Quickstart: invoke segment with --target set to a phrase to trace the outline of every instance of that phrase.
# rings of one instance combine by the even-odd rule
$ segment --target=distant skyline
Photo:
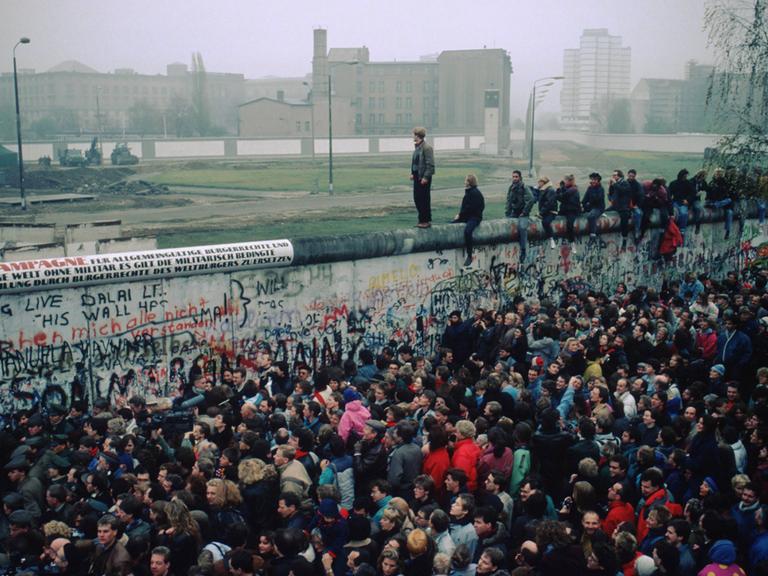
[[[241,73],[251,80],[271,76],[302,76],[311,72],[312,30],[319,27],[328,29],[328,48],[368,46],[372,61],[417,60],[422,56],[455,49],[500,48],[508,51],[513,65],[511,118],[523,117],[532,81],[539,77],[562,74],[564,48],[577,48],[583,28],[606,28],[632,49],[632,87],[641,78],[682,78],[686,61],[693,59],[703,62],[712,62],[703,27],[705,3],[700,0],[642,0],[587,0],[566,4],[553,0],[480,0],[474,3],[452,0],[422,0],[418,2],[359,0],[327,0],[321,3],[299,0],[269,3],[244,0],[224,0],[215,5],[201,0],[178,0],[95,3],[78,0],[55,2],[48,0],[2,0],[0,10],[0,72],[12,71],[12,47],[22,35],[31,38],[31,44],[17,48],[18,66],[42,72],[65,60],[76,60],[103,73],[120,68],[131,68],[142,74],[166,74],[166,65],[175,62],[190,64],[192,52],[201,52],[207,71]],[[542,112],[559,110],[559,93],[553,90],[540,108]]]

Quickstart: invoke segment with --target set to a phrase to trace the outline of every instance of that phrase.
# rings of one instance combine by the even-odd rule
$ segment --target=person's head
[[[275,466],[281,467],[289,463],[294,460],[296,454],[296,450],[293,446],[287,445],[280,445],[275,451],[274,457],[273,459]]]
[[[654,545],[652,554],[654,563],[662,574],[677,574],[679,564],[680,554],[678,548],[665,540],[661,539]]]
[[[468,174],[465,179],[465,188],[477,187],[478,185],[478,180],[476,175],[474,174]]]
[[[590,183],[591,186],[596,186],[600,184],[602,179],[601,175],[596,172],[594,172],[589,175]]]
[[[171,560],[171,553],[170,549],[164,546],[158,546],[152,549],[150,557],[150,570],[151,576],[166,576],[169,572]]]
[[[390,484],[386,480],[380,479],[375,479],[371,484],[371,498],[375,503],[380,501],[391,493],[391,488]]]
[[[396,550],[392,549],[384,549],[379,556],[378,565],[379,573],[383,576],[396,576],[400,574],[402,565],[400,553]]]
[[[597,512],[591,511],[586,511],[582,516],[582,528],[585,534],[591,537],[600,529],[600,518]]]
[[[244,549],[236,549],[231,552],[229,560],[230,573],[234,576],[243,576],[247,574],[253,574],[254,570],[252,553]]]
[[[414,127],[413,132],[414,142],[417,144],[421,144],[424,140],[426,136],[426,129],[423,127]]]
[[[298,495],[292,492],[286,492],[279,495],[278,502],[277,513],[284,519],[290,518],[297,512],[301,505],[301,501]]]
[[[429,537],[425,531],[417,528],[409,532],[406,541],[406,546],[409,553],[412,557],[419,556],[427,552],[429,549],[430,542]]]
[[[110,514],[104,514],[99,520],[97,524],[97,536],[99,544],[105,548],[111,546],[116,540],[120,526],[120,521],[114,516]]]
[[[494,533],[496,529],[496,524],[498,520],[498,514],[494,508],[490,506],[482,506],[477,509],[474,514],[474,526],[477,536],[482,539]]]
[[[450,493],[456,493],[466,484],[468,477],[465,471],[459,468],[449,468],[446,473],[444,482],[446,486],[446,490]]]
[[[505,555],[499,548],[493,547],[489,547],[482,552],[478,561],[476,572],[478,574],[493,574],[504,565]]]
[[[651,467],[644,471],[641,476],[640,486],[643,497],[647,498],[659,490],[662,486],[664,481],[662,472],[659,468]]]
[[[691,531],[691,527],[688,521],[681,518],[675,518],[668,523],[665,534],[665,539],[671,544],[677,547],[687,543]]]
[[[466,493],[461,493],[454,501],[450,508],[450,515],[457,519],[462,519],[466,517],[472,517],[474,512],[475,504],[475,500],[473,495]]]

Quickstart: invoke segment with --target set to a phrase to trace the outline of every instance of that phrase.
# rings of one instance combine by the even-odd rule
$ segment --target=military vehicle
[[[83,167],[87,165],[87,160],[80,149],[65,149],[59,153],[59,161],[61,166],[70,167]]]
[[[131,154],[130,149],[126,143],[118,143],[111,154],[111,163],[114,165],[133,165],[138,164],[139,160],[138,156]]]

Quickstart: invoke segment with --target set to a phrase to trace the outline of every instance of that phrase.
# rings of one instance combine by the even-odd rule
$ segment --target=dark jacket
[[[587,189],[582,200],[582,206],[584,213],[594,209],[599,209],[601,213],[605,211],[605,190],[601,184],[595,187],[590,186]]]
[[[612,183],[609,188],[609,199],[614,209],[618,211],[623,211],[630,210],[633,200],[632,189],[629,183],[626,179],[622,178],[617,181]]]
[[[539,201],[539,211],[542,216],[546,215],[555,214],[557,211],[557,191],[552,187],[551,186],[540,190]]]
[[[696,191],[693,184],[690,180],[684,178],[682,179],[676,179],[669,184],[669,194],[673,202],[677,204],[682,204],[686,201],[690,207],[696,199]]]
[[[392,493],[397,496],[407,499],[411,497],[413,486],[413,479],[421,473],[422,461],[422,456],[421,449],[415,444],[410,442],[405,444],[401,444],[394,448],[390,454],[387,478],[392,488]]]
[[[258,533],[265,529],[270,529],[275,520],[274,513],[276,509],[279,492],[279,483],[277,477],[271,478],[266,478],[240,487],[243,500],[242,509],[245,520],[254,533]]]
[[[506,201],[505,216],[509,218],[527,217],[529,216],[534,203],[534,198],[529,188],[521,181],[511,184],[508,189]]]
[[[387,471],[388,454],[379,438],[371,442],[361,441],[355,444],[353,463],[357,486],[362,486],[367,488],[369,482],[375,479],[385,478]]]
[[[466,189],[462,202],[459,214],[454,222],[467,222],[470,220],[482,220],[485,204],[483,195],[477,187],[473,186]]]
[[[575,185],[568,187],[562,186],[557,192],[557,198],[560,205],[559,212],[562,215],[577,215],[581,213],[581,208],[578,189]]]

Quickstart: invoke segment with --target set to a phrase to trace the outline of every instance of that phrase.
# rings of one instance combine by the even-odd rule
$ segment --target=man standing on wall
[[[515,169],[512,173],[512,183],[509,188],[507,194],[505,214],[507,218],[516,218],[519,237],[520,253],[520,262],[523,263],[526,258],[528,229],[530,212],[535,201],[533,195],[528,187],[523,182],[521,172]]]
[[[418,214],[418,228],[431,228],[431,180],[435,172],[434,153],[432,146],[425,142],[426,128],[418,127],[413,129],[415,151],[412,156],[411,173],[411,179],[413,183],[413,191],[414,201]]]

